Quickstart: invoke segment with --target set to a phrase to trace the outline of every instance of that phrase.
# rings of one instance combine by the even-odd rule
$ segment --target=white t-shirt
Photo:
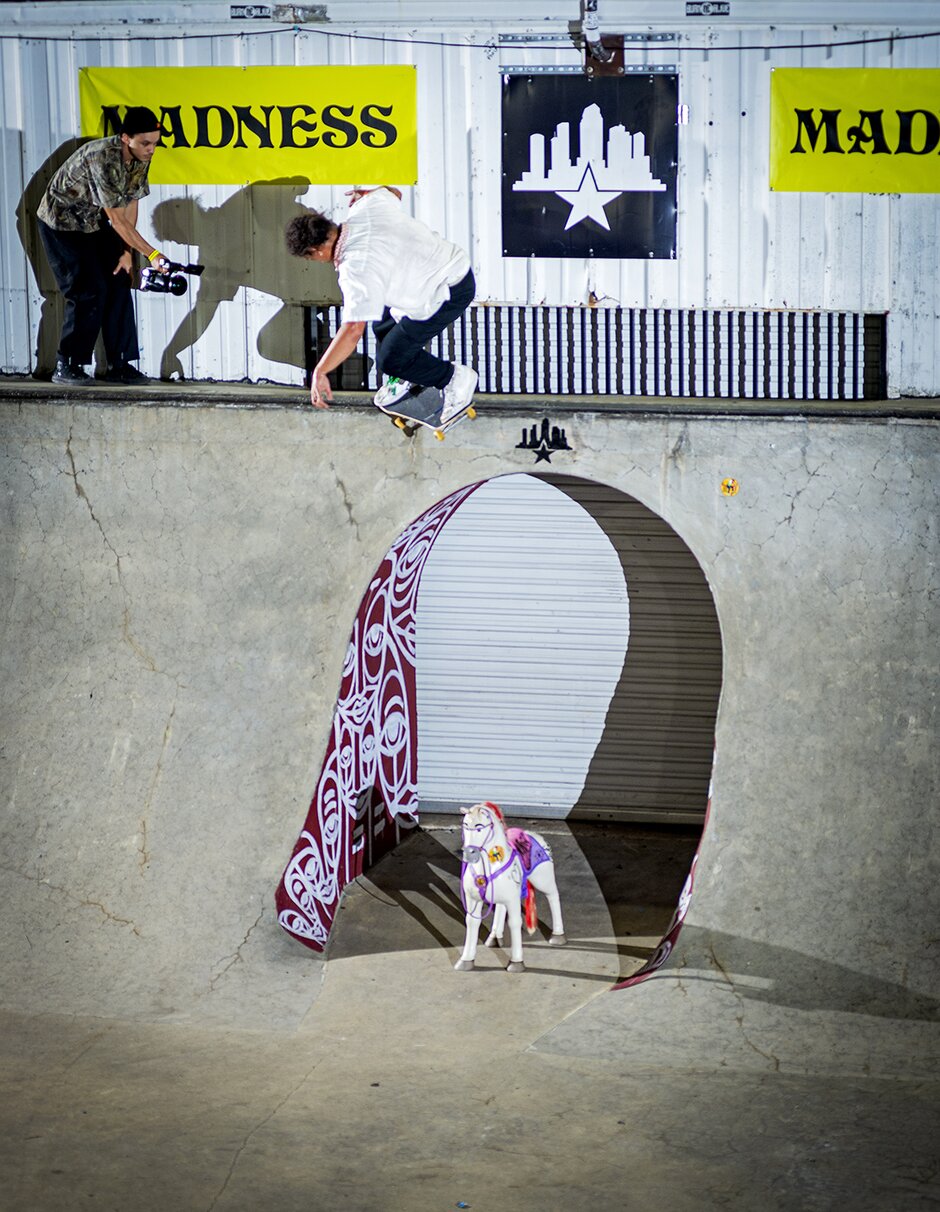
[[[335,258],[340,287],[343,295],[343,323],[380,320],[387,306],[396,320],[405,316],[418,320],[430,318],[448,297],[450,287],[465,277],[470,268],[469,256],[461,248],[443,239],[424,224],[404,213],[398,198],[387,189],[377,189],[363,196],[352,205],[343,221]]]

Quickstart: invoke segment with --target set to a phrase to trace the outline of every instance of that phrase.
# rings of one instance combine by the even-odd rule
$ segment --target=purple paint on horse
[[[540,841],[524,830],[517,828],[507,828],[506,834],[510,847],[518,854],[522,864],[524,877],[522,895],[525,896],[525,885],[532,872],[543,863],[552,861],[552,856],[546,847],[542,845]]]

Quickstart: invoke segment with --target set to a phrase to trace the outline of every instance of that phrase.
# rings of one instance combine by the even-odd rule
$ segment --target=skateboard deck
[[[389,416],[397,427],[409,436],[413,436],[419,426],[433,430],[439,441],[444,439],[445,431],[466,417],[475,418],[477,412],[470,401],[462,411],[445,423],[440,420],[443,406],[443,394],[440,389],[413,385],[406,395],[388,404],[379,401],[378,396],[374,398],[375,405]]]

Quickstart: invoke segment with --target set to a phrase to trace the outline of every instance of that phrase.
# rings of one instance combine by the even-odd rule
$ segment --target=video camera
[[[187,292],[188,284],[184,275],[200,276],[206,268],[200,264],[182,264],[168,261],[164,270],[160,271],[149,265],[141,270],[139,289],[144,292],[167,293],[177,296],[182,296]]]

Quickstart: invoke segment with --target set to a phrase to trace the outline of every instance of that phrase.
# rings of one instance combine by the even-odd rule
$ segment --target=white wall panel
[[[32,372],[44,284],[35,232],[17,233],[16,206],[42,164],[78,130],[77,72],[81,66],[154,66],[415,63],[419,90],[419,184],[404,197],[412,212],[471,251],[481,300],[580,305],[591,299],[633,307],[748,307],[889,310],[889,393],[905,395],[940,394],[940,329],[937,196],[773,194],[767,189],[770,68],[789,66],[938,67],[940,38],[871,42],[893,31],[916,32],[939,26],[935,6],[922,3],[826,3],[824,14],[804,1],[748,4],[748,23],[711,27],[689,23],[679,2],[657,7],[661,30],[678,34],[677,42],[628,49],[629,62],[677,64],[690,122],[680,127],[678,254],[676,262],[503,259],[500,226],[501,64],[572,64],[578,56],[565,44],[530,49],[495,45],[498,32],[565,31],[577,5],[519,3],[508,17],[489,0],[475,7],[472,26],[462,4],[370,1],[329,5],[330,26],[269,31],[258,21],[231,28],[227,4],[138,4],[133,13],[153,25],[127,27],[125,5],[5,4],[1,48],[2,127],[0,371]],[[345,205],[344,187],[310,189],[300,196],[282,186],[245,189],[195,186],[185,190],[156,187],[142,209],[142,227],[149,235],[155,206],[169,201],[188,214],[191,241],[169,245],[172,256],[213,262],[197,292],[208,300],[211,317],[193,316],[198,339],[177,357],[181,373],[198,378],[267,378],[274,363],[283,382],[302,381],[301,304],[310,297],[335,297],[335,286],[308,265],[290,265],[277,229],[303,203],[337,211]],[[138,307],[146,370],[156,373],[189,305],[143,296]],[[602,29],[648,28],[648,5],[601,0]],[[868,45],[819,46],[852,40]],[[358,26],[341,26],[353,13]]]

